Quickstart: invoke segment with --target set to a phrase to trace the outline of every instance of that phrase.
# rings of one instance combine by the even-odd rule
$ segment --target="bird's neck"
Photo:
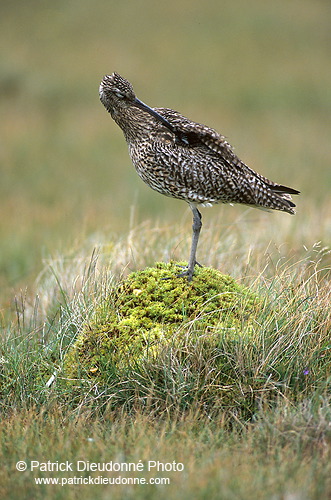
[[[122,130],[126,139],[128,143],[141,140],[147,139],[150,135],[155,127],[154,119],[147,113],[133,106],[125,109],[119,112],[115,109],[111,110],[111,115],[114,120]]]

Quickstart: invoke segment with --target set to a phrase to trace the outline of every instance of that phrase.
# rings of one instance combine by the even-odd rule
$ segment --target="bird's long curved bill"
[[[155,118],[171,131],[175,133],[176,131],[172,124],[153,109],[141,101],[137,98],[136,97],[134,102],[137,107],[147,112]]]

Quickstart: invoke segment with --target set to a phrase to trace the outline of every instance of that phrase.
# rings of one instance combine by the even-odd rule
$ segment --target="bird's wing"
[[[172,132],[176,134],[183,146],[191,147],[198,146],[204,146],[220,156],[223,162],[228,164],[233,169],[238,168],[241,173],[245,172],[245,175],[254,177],[258,179],[273,191],[282,194],[299,194],[299,191],[274,182],[253,170],[240,160],[234,152],[232,146],[227,142],[226,138],[214,129],[202,124],[190,120],[174,110],[166,108],[153,108],[171,124]]]
[[[176,111],[166,108],[154,108],[157,112],[168,121],[171,125],[173,132],[178,135],[178,139],[183,142],[183,145],[193,146],[200,145],[206,146],[213,151],[223,156],[222,157],[231,159],[234,154],[232,147],[226,140],[226,138],[213,129],[202,124],[193,121],[185,117]]]

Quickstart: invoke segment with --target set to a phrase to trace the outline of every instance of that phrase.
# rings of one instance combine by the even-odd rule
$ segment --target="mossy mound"
[[[204,342],[215,346],[221,337],[233,340],[244,337],[251,338],[255,316],[261,302],[259,298],[244,286],[240,285],[232,278],[210,268],[197,268],[192,282],[188,283],[186,278],[179,278],[180,268],[174,263],[157,263],[155,267],[132,273],[114,289],[112,294],[95,312],[93,319],[87,324],[68,353],[65,362],[65,374],[71,378],[88,378],[100,383],[107,383],[114,373],[128,373],[131,367],[141,368],[158,357],[162,350],[176,341],[176,348],[185,335],[204,337]]]

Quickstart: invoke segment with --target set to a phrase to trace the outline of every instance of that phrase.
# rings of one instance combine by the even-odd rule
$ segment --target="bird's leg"
[[[191,281],[194,273],[194,269],[195,265],[199,265],[196,260],[196,254],[199,237],[202,225],[201,218],[201,214],[198,209],[194,206],[190,204],[193,214],[192,237],[192,241],[188,266],[186,270],[177,276],[182,277],[187,276],[189,282]]]

